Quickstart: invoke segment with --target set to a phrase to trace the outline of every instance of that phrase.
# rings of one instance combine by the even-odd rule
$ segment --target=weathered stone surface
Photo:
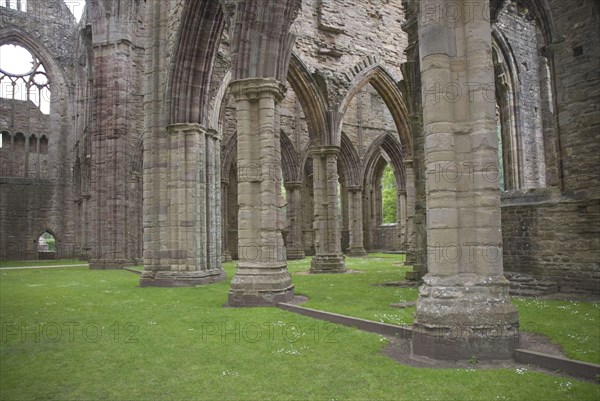
[[[470,175],[453,178],[437,176],[436,172],[467,160],[487,165],[492,172],[498,169],[495,106],[481,91],[464,94],[450,101],[441,101],[427,90],[441,83],[458,85],[463,82],[478,82],[478,86],[493,82],[491,35],[490,24],[483,15],[476,15],[468,20],[419,19],[420,60],[423,91],[423,118],[425,137],[427,208],[427,259],[428,273],[423,277],[416,308],[412,346],[412,353],[415,358],[454,359],[510,359],[518,343],[518,314],[508,295],[508,281],[504,278],[501,254],[500,190],[485,180],[485,170],[475,167]],[[437,6],[435,1],[424,0],[420,2],[421,11]],[[438,198],[446,199],[453,196],[455,202],[435,203]],[[469,217],[481,212],[482,216],[468,224]],[[468,2],[460,1],[455,4],[465,10]]]
[[[239,208],[238,227],[238,269],[231,283],[228,305],[233,306],[264,306],[273,305],[277,302],[287,302],[293,298],[293,287],[286,263],[285,249],[281,232],[283,217],[280,212],[281,196],[281,154],[276,106],[282,97],[284,88],[281,83],[272,78],[248,78],[232,82],[231,89],[237,104],[238,142],[238,204]]]

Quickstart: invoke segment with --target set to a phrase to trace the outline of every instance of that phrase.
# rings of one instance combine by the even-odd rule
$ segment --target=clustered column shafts
[[[339,273],[347,271],[341,249],[341,240],[338,204],[338,183],[337,160],[340,151],[338,146],[322,146],[311,150],[313,165],[314,205],[315,249],[316,253],[311,262],[310,273]]]
[[[197,124],[177,124],[167,127],[167,150],[164,154],[164,161],[168,166],[165,191],[168,204],[158,206],[159,222],[166,237],[160,250],[147,250],[145,268],[140,279],[140,286],[157,286],[166,287],[199,285],[223,280],[225,275],[221,265],[221,221],[220,217],[221,187],[219,170],[220,160],[220,141],[216,131],[206,129]]]
[[[238,259],[239,259],[237,272],[231,282],[228,305],[233,306],[272,306],[279,302],[287,302],[293,298],[293,287],[287,266],[285,249],[281,232],[282,222],[280,221],[281,187],[282,180],[280,142],[278,131],[277,105],[283,97],[285,89],[282,83],[272,78],[249,78],[231,82],[231,92],[236,100],[238,135]]]
[[[232,257],[228,247],[229,228],[228,225],[228,190],[229,182],[223,178],[221,181],[221,208],[222,218],[221,216],[222,224],[221,232],[222,242],[222,262],[228,262],[232,261]]]
[[[407,248],[407,198],[405,189],[397,189],[397,219],[398,235],[401,241],[400,244],[400,248],[406,252]]]
[[[363,221],[362,186],[353,186],[348,188],[348,205],[350,217],[349,227],[350,235],[350,247],[348,251],[348,255],[354,257],[360,257],[367,256],[367,253],[364,247],[363,238]]]
[[[287,198],[287,205],[286,210],[288,226],[287,247],[286,245],[287,256],[287,260],[300,260],[305,258],[305,254],[302,239],[303,232],[302,217],[301,191],[304,184],[301,182],[286,182],[284,185],[286,190]]]
[[[424,276],[417,303],[412,344],[412,356],[439,359],[510,359],[518,342],[518,314],[508,295],[508,282],[503,276],[499,186],[497,181],[487,178],[498,170],[495,101],[486,91],[494,89],[490,23],[482,11],[468,14],[451,21],[443,18],[424,18],[429,10],[435,10],[437,0],[423,0],[420,4],[422,17],[419,21],[419,38],[423,93],[423,115],[425,138],[427,213],[428,274]],[[452,101],[440,101],[437,90],[442,84],[468,88],[464,95]],[[437,172],[466,165],[470,166],[468,174],[449,177]],[[457,0],[452,3],[460,10],[472,9],[466,0]]]
[[[91,223],[92,228],[90,269],[118,269],[135,263],[135,256],[128,247],[128,238],[127,227],[129,222],[127,213],[128,193],[123,188],[126,183],[131,123],[130,117],[133,107],[130,103],[129,94],[131,90],[133,75],[132,60],[135,50],[133,44],[126,40],[117,40],[113,42],[94,44],[94,68],[96,75],[93,85],[94,105],[92,120],[92,157],[91,192],[93,208]]]
[[[417,253],[418,247],[415,220],[416,193],[414,169],[412,160],[405,160],[404,163],[406,182],[404,201],[405,229],[405,236],[404,241],[406,252],[406,258],[404,264],[407,266],[414,266],[418,264]],[[407,279],[420,279],[425,273],[413,269],[413,271],[407,273]]]

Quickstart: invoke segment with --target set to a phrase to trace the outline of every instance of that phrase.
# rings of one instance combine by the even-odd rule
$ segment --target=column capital
[[[177,123],[175,124],[171,124],[166,127],[168,134],[175,135],[184,132],[194,132],[201,133],[208,136],[218,139],[220,139],[217,131],[213,129],[205,127],[197,123]]]
[[[302,189],[303,185],[304,187],[304,182],[300,181],[292,181],[288,182],[284,182],[284,186],[286,190],[295,190]]]
[[[332,155],[333,156],[338,156],[340,152],[340,147],[336,146],[328,145],[325,146],[311,147],[309,154],[314,157],[314,156],[323,157]]]
[[[412,159],[407,159],[403,160],[403,163],[406,168],[412,168],[414,164],[414,163]]]
[[[286,89],[285,85],[281,82],[273,78],[247,78],[244,79],[232,81],[229,86],[232,94],[235,96],[236,100],[258,100],[258,99],[270,96],[274,97],[277,101],[281,101],[285,95]]]
[[[354,185],[356,186],[350,186],[346,187],[347,191],[356,193],[357,192],[361,192],[363,189],[363,187],[359,185]]]
[[[406,189],[397,189],[397,194],[400,195],[406,195],[407,192]]]

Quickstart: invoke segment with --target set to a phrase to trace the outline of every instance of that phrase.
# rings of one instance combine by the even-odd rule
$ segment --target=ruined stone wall
[[[600,160],[600,116],[598,102],[600,95],[600,71],[598,67],[600,60],[600,26],[599,22],[600,6],[592,0],[569,2],[554,0],[550,1],[557,32],[564,37],[549,49],[553,54],[554,66],[554,84],[556,88],[556,97],[561,150],[564,191],[571,193],[577,193],[589,198],[600,198],[600,176],[597,171]]]
[[[401,77],[400,66],[405,60],[404,50],[407,44],[407,36],[400,28],[404,17],[400,2],[377,0],[303,0],[302,9],[291,29],[298,35],[295,45],[294,51],[311,71],[319,70],[318,74],[323,78],[327,86],[327,94],[332,104],[341,102],[349,87],[348,75],[352,75],[351,70],[362,63],[372,64],[376,61],[385,66],[392,76]]]
[[[519,143],[518,150],[518,155],[514,155],[518,162],[521,179],[519,188],[533,188],[545,186],[545,166],[542,116],[544,108],[548,108],[548,104],[542,104],[540,82],[541,78],[540,51],[542,44],[538,44],[539,30],[533,17],[525,10],[509,2],[502,10],[496,24],[500,33],[509,44],[513,60],[503,60],[508,63],[515,62],[510,68],[514,68],[515,79],[514,86],[514,107],[517,115],[515,139]]]
[[[57,240],[58,257],[78,256],[76,233],[77,218],[74,211],[73,178],[73,150],[75,143],[75,133],[73,121],[74,87],[71,82],[75,74],[75,51],[77,40],[77,29],[74,17],[62,1],[29,0],[27,12],[1,7],[0,43],[18,45],[26,48],[41,60],[51,82],[51,94],[50,115],[45,115],[32,103],[2,99],[0,106],[0,131],[5,131],[13,135],[20,132],[33,140],[32,134],[38,139],[47,138],[47,146],[40,140],[40,150],[29,148],[27,163],[11,166],[7,165],[13,152],[18,156],[19,150],[3,147],[0,151],[0,158],[4,161],[0,178],[0,259],[28,259],[37,258],[37,239],[45,231],[50,231]]]
[[[503,194],[502,207],[502,223],[504,250],[504,265],[506,271],[526,273],[556,281],[561,291],[590,292],[600,293],[600,243],[599,239],[600,215],[600,176],[598,168],[600,164],[600,114],[597,109],[600,96],[600,43],[599,6],[592,1],[550,1],[554,28],[554,42],[544,49],[550,60],[552,68],[553,104],[557,124],[560,171],[562,182],[559,187],[522,192],[518,191]]]
[[[562,198],[557,194],[544,194],[503,197],[502,222],[504,254],[504,268],[506,272],[516,272],[528,274],[546,280],[556,282],[561,292],[577,292],[598,293],[600,285],[600,200],[596,199],[578,201]]]

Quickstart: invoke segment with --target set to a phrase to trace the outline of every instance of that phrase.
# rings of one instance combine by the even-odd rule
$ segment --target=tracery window
[[[23,12],[27,12],[27,0],[0,0],[0,6],[15,10],[21,11]]]
[[[41,112],[47,115],[50,111],[50,80],[43,65],[39,59],[26,49],[20,46],[12,45],[9,44],[0,46],[0,97],[17,101],[22,101],[31,102],[40,109]]]

